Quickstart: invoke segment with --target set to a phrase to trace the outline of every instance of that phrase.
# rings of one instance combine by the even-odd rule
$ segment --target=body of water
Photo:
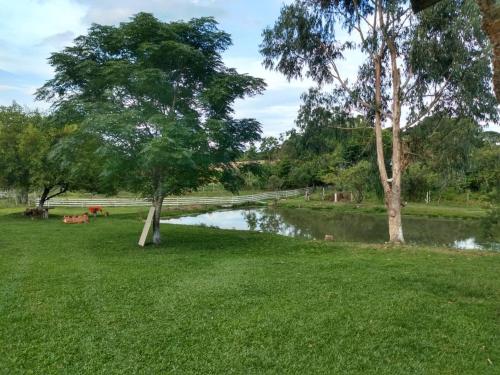
[[[248,209],[223,210],[171,219],[161,220],[162,223],[193,225],[201,225],[226,229],[247,230],[272,233],[288,236],[312,239],[324,239],[326,234],[333,235],[334,240],[350,242],[382,243],[388,240],[388,229],[386,215],[349,214],[307,209],[263,208],[250,208]],[[403,224],[405,239],[409,243],[446,246],[461,249],[500,249],[500,244],[488,242],[484,237],[478,220],[468,220],[414,217],[403,217]]]

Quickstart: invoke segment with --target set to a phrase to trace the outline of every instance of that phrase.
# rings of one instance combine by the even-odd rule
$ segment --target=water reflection
[[[257,208],[253,209],[224,210],[173,219],[162,220],[162,223],[211,226],[226,229],[248,230],[280,234],[286,236],[323,239],[326,234],[333,235],[334,239],[340,241],[381,243],[387,240],[387,224],[385,215],[344,214],[336,214],[331,212],[303,209],[280,209]],[[404,217],[403,222],[406,240],[411,243],[451,246],[460,249],[491,249],[498,248],[498,244],[488,242],[483,239],[478,220],[455,220],[412,217]]]
[[[479,244],[476,241],[474,237],[473,237],[462,240],[456,240],[454,241],[452,246],[459,249],[465,250],[478,249],[482,249],[483,247]]]

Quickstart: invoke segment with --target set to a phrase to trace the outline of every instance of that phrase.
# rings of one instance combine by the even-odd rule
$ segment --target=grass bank
[[[319,195],[315,195],[311,199],[307,201],[302,197],[296,197],[278,201],[276,204],[281,207],[292,208],[307,208],[314,209],[331,210],[332,212],[345,213],[386,214],[386,208],[382,203],[371,201],[366,201],[359,204],[347,202],[347,203],[342,202],[336,203],[326,200],[321,200]],[[443,205],[433,204],[415,203],[411,202],[402,208],[403,215],[450,218],[471,219],[476,219],[484,217],[489,210],[476,204],[470,206],[464,205],[442,204]]]
[[[29,220],[12,211],[0,210],[0,373],[60,373],[83,374],[162,373],[353,374],[496,374],[500,364],[499,330],[500,272],[500,254],[410,247],[401,248],[308,241],[258,233],[168,225],[163,226],[164,245],[142,249],[136,246],[146,210],[127,209],[113,210],[111,217],[94,219],[89,225],[66,225],[61,222],[62,209],[54,210],[50,220]]]

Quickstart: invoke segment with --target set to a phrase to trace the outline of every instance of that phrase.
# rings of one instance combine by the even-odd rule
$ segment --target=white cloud
[[[0,27],[2,38],[0,42],[0,69],[16,74],[27,74],[47,77],[51,75],[52,71],[45,60],[55,48],[60,48],[61,37],[67,37],[71,34],[82,34],[86,28],[81,22],[86,10],[80,5],[68,0],[56,0],[46,1],[24,0],[14,1],[0,0],[0,4],[2,11],[2,22]]]
[[[74,32],[68,30],[66,31],[57,33],[44,38],[37,46],[45,46],[47,45],[51,47],[55,47],[60,48],[71,43],[72,41],[76,36]]]
[[[211,15],[220,17],[225,14],[223,6],[225,1],[219,0],[151,0],[147,1],[127,0],[115,1],[117,0],[76,0],[82,5],[88,8],[85,19],[88,23],[92,22],[106,24],[115,24],[123,21],[127,21],[130,16],[139,12],[150,12],[163,19],[173,20],[182,19],[186,19],[194,17]]]
[[[225,57],[224,61],[228,67],[235,67],[239,73],[244,73],[264,79],[266,81],[268,90],[297,89],[305,90],[310,87],[315,85],[313,81],[307,78],[288,81],[284,75],[278,72],[265,69],[260,59],[256,58]]]
[[[225,64],[229,67],[236,68],[239,73],[244,73],[264,79],[267,85],[267,89],[262,95],[237,101],[234,106],[236,118],[255,118],[262,124],[264,136],[277,136],[282,133],[293,128],[301,100],[300,95],[316,84],[310,79],[294,80],[288,81],[283,74],[275,71],[271,71],[264,68],[260,59],[256,58],[231,57],[224,57]]]

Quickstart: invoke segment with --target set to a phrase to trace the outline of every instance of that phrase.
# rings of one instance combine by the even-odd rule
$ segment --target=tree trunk
[[[401,137],[400,133],[401,105],[400,91],[401,87],[400,72],[397,62],[397,49],[393,37],[387,37],[387,43],[390,53],[391,63],[392,91],[392,177],[389,196],[387,201],[389,232],[389,241],[392,243],[404,243],[401,215],[401,189],[403,161],[403,151]]]
[[[375,118],[375,132],[377,159],[377,163],[382,184],[384,191],[385,202],[388,215],[389,239],[391,243],[400,243],[404,242],[401,219],[400,192],[400,181],[401,183],[399,164],[394,169],[394,157],[400,153],[400,148],[395,144],[393,139],[393,175],[392,186],[389,182],[385,161],[383,145],[382,120],[380,110],[382,103],[382,99],[381,86],[382,82],[381,71],[381,59],[378,55],[374,60],[375,70],[375,101],[376,105]],[[399,126],[397,133],[393,133],[393,138],[395,134],[399,143]],[[394,179],[394,172],[396,172],[396,179]]]
[[[153,244],[158,245],[161,243],[160,223],[162,206],[164,198],[164,194],[161,191],[161,187],[159,187],[153,198],[153,204],[155,211],[153,217]]]
[[[38,204],[38,209],[42,210],[44,206],[51,189],[50,187],[44,187],[43,191],[40,197]]]
[[[401,199],[400,194],[392,192],[387,202],[388,213],[389,235],[389,241],[392,243],[404,243],[404,239],[402,226],[401,205]]]

